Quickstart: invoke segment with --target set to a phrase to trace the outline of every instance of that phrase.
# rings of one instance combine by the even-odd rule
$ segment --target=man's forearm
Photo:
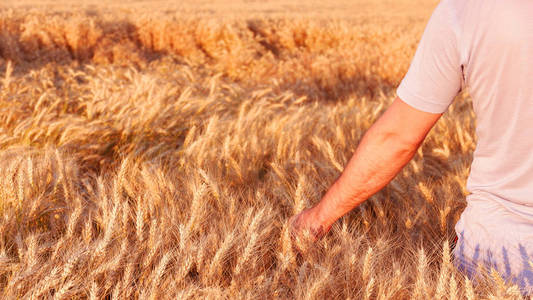
[[[292,217],[290,221],[293,233],[309,231],[317,238],[328,232],[332,224],[339,218],[355,207],[389,183],[413,156],[428,133],[443,113],[431,113],[415,109],[401,99],[397,97],[385,112],[372,126],[363,137],[354,154],[346,166],[342,174],[330,188],[318,204],[311,208],[307,209]]]
[[[339,218],[387,185],[414,155],[420,143],[407,142],[400,136],[382,130],[386,125],[378,122],[365,134],[354,154],[341,175],[330,188],[318,204],[312,209],[315,216],[327,229]]]

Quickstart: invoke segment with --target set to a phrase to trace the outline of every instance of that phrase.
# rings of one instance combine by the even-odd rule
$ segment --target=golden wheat
[[[342,170],[364,133],[394,99],[395,89],[405,73],[435,1],[305,1],[223,2],[216,0],[199,3],[185,0],[179,7],[170,1],[142,1],[104,6],[98,1],[54,2],[34,0],[6,1],[0,4],[0,200],[0,294],[2,298],[107,299],[270,298],[327,299],[445,299],[521,298],[517,287],[488,271],[474,283],[453,267],[449,251],[454,225],[465,205],[466,180],[475,143],[475,118],[467,92],[460,95],[428,136],[411,162],[388,186],[336,223],[331,232],[314,246],[292,240],[286,222],[291,215],[317,202]]]

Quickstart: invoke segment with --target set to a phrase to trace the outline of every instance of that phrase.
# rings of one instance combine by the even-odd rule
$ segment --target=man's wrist
[[[331,211],[323,207],[321,202],[311,208],[310,213],[313,219],[325,229],[323,230],[329,231],[329,229],[336,220],[336,218],[331,215]]]
[[[316,217],[322,224],[328,228],[340,218],[343,214],[340,208],[337,204],[342,203],[341,198],[343,194],[340,189],[340,181],[342,180],[342,176],[335,181],[327,192],[317,204],[313,208]]]

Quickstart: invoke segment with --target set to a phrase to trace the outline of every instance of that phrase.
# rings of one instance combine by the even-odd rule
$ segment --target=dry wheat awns
[[[343,1],[331,5],[338,14],[313,13],[315,2],[288,9],[281,1],[272,1],[273,13],[255,2],[239,9],[236,1],[227,8],[215,0],[211,12],[206,4],[185,3],[180,9],[165,1],[135,2],[104,7],[94,1],[83,4],[26,0],[0,5],[0,294],[2,299],[253,299],[266,298],[291,299],[482,299],[519,298],[518,290],[488,270],[486,280],[475,285],[452,266],[448,247],[456,220],[464,207],[465,183],[475,143],[473,114],[468,96],[463,94],[437,124],[412,161],[391,184],[336,224],[326,238],[302,253],[295,253],[285,222],[292,214],[318,201],[343,168],[363,134],[391,102],[435,2]]]

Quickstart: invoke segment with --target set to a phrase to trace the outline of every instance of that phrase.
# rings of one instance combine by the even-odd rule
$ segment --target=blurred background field
[[[198,16],[210,15],[217,18],[229,15],[247,18],[250,14],[257,13],[261,16],[270,16],[274,15],[291,16],[299,15],[306,17],[321,15],[329,19],[377,16],[396,16],[402,18],[408,17],[427,18],[438,2],[434,0],[416,0],[412,1],[402,0],[397,1],[385,0],[374,1],[370,0],[340,0],[326,1],[311,0],[307,1],[299,0],[290,1],[278,0],[266,0],[262,1],[254,0],[209,0],[201,1],[186,0],[182,1],[156,0],[135,0],[113,1],[87,0],[78,1],[68,0],[4,0],[1,5],[6,8],[27,9],[49,9],[55,12],[92,9],[105,10],[123,13],[138,13],[142,10],[148,10],[147,13],[159,12],[166,13],[191,13]]]
[[[496,273],[475,286],[450,264],[448,242],[453,236],[453,227],[465,205],[465,183],[475,143],[474,129],[475,119],[467,93],[461,94],[434,128],[414,158],[391,184],[339,221],[328,235],[315,246],[296,254],[287,232],[286,219],[319,200],[347,162],[364,133],[395,97],[395,89],[404,75],[436,1],[166,1],[127,1],[107,3],[100,1],[7,1],[0,2],[0,155],[2,160],[0,186],[0,289],[2,298],[113,299],[261,298],[339,299],[519,298],[516,287],[506,285]]]

